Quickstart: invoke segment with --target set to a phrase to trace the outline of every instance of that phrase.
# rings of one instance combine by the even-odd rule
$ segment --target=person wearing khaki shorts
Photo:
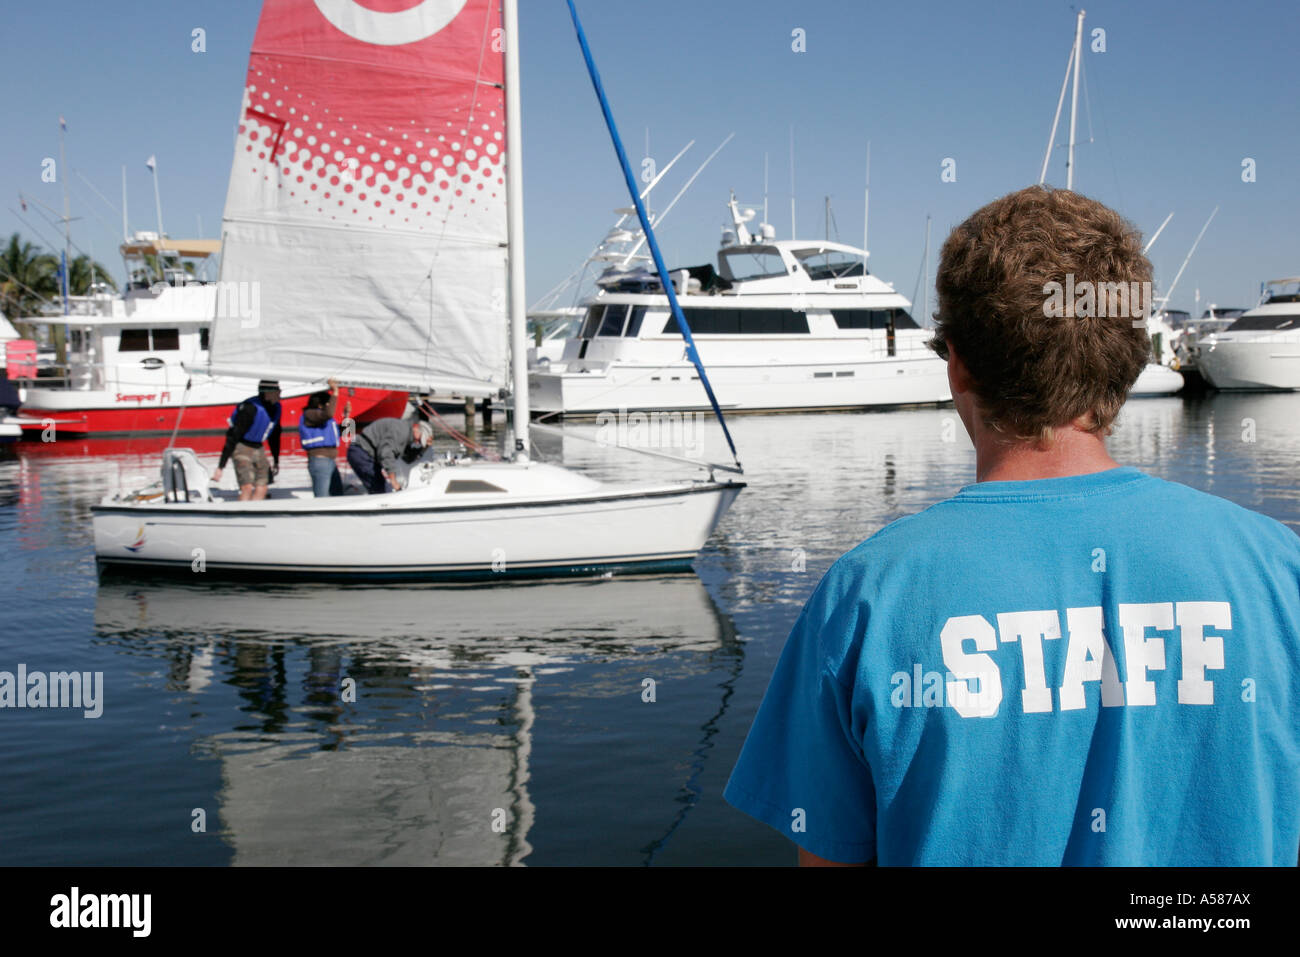
[[[279,382],[272,380],[262,380],[258,386],[258,394],[241,402],[232,413],[218,469],[212,474],[212,481],[218,482],[227,463],[233,458],[239,491],[239,501],[259,500],[267,498],[270,483],[278,471],[281,433],[280,418],[281,414]]]

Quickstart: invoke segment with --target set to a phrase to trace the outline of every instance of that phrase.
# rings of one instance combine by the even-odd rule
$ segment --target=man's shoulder
[[[929,565],[937,549],[952,550],[959,542],[968,541],[976,547],[984,534],[1006,527],[1006,517],[1002,510],[967,506],[995,504],[1016,512],[1020,519],[1032,521],[1040,510],[1045,523],[1050,523],[1049,513],[1054,504],[1069,507],[1076,518],[1080,509],[1091,513],[1089,525],[1094,528],[1111,524],[1122,528],[1144,525],[1152,520],[1190,543],[1201,537],[1222,540],[1238,537],[1271,543],[1300,556],[1300,535],[1275,519],[1217,495],[1134,470],[1134,481],[1116,489],[1133,498],[1121,503],[1107,496],[1035,502],[1009,499],[999,503],[980,496],[978,485],[969,487],[918,512],[895,519],[842,556],[832,565],[827,577],[861,581],[886,564],[895,568],[913,556]]]
[[[1148,475],[1149,482],[1144,490],[1153,504],[1158,504],[1167,509],[1166,520],[1170,527],[1178,527],[1191,539],[1208,532],[1251,536],[1274,541],[1281,547],[1291,549],[1300,557],[1300,535],[1283,523],[1264,514],[1217,495],[1176,482]]]

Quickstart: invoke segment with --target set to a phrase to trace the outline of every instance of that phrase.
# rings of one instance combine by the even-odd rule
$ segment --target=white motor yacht
[[[1300,389],[1300,276],[1269,281],[1260,304],[1244,313],[1225,330],[1201,340],[1196,355],[1198,367],[1209,384],[1220,390],[1285,391]]]
[[[761,412],[868,408],[936,404],[950,400],[946,366],[926,344],[931,335],[912,318],[909,301],[866,269],[867,251],[831,241],[774,240],[771,226],[762,225],[755,236],[748,229],[754,210],[740,210],[733,195],[728,205],[733,225],[725,230],[716,270],[711,264],[673,271],[674,289],[708,371],[719,403],[725,411]],[[608,410],[707,410],[708,406],[663,289],[651,271],[635,269],[610,269],[598,281],[598,293],[584,303],[587,314],[577,334],[566,342],[562,357],[530,372],[530,398],[536,414],[589,417]]]

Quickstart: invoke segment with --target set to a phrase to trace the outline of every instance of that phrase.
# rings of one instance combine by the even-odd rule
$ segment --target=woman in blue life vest
[[[258,385],[258,394],[245,400],[235,407],[230,418],[225,442],[217,470],[212,475],[212,482],[219,481],[226,463],[233,458],[239,491],[239,501],[266,499],[272,477],[278,472],[280,452],[281,424],[280,387],[277,380],[261,380]],[[264,442],[270,453],[263,448]]]
[[[308,458],[307,462],[315,497],[343,495],[343,487],[336,460],[340,443],[340,427],[334,417],[338,393],[337,383],[331,379],[328,390],[323,390],[310,396],[299,425],[299,441]]]

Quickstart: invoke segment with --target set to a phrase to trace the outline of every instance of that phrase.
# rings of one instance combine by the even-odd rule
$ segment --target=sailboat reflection
[[[209,586],[105,580],[98,591],[95,618],[98,637],[137,656],[166,660],[168,689],[191,703],[195,751],[221,761],[219,809],[222,836],[234,849],[233,864],[387,864],[514,865],[526,861],[536,812],[529,791],[535,725],[534,684],[566,670],[564,698],[640,692],[640,675],[670,659],[674,674],[707,673],[724,657],[727,672],[738,673],[741,656],[733,624],[717,608],[699,579],[693,576],[467,587],[247,588],[216,592]],[[662,741],[655,744],[683,757],[694,775],[702,755],[700,741]],[[719,709],[711,704],[693,725],[711,738]]]

